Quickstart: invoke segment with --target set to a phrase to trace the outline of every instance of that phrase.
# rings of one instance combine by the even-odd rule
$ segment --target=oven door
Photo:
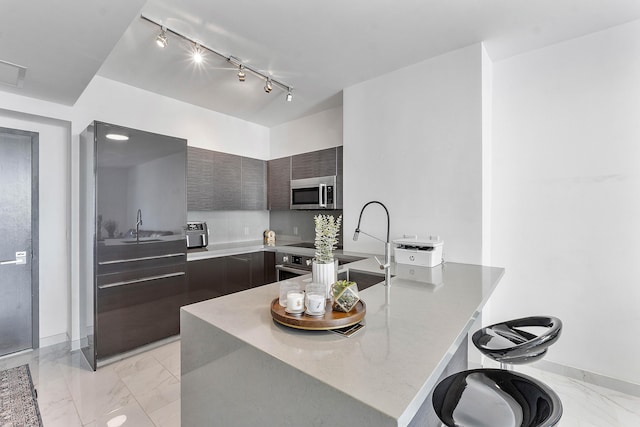
[[[276,265],[277,281],[280,281],[297,277],[311,273],[311,271],[283,265]]]

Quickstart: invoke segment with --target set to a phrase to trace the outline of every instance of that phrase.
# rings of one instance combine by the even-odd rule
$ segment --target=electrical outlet
[[[246,227],[245,225],[244,230],[244,234],[245,236],[249,235],[249,227]]]
[[[294,235],[298,235],[298,228],[299,227],[295,226],[293,228],[293,233]]]

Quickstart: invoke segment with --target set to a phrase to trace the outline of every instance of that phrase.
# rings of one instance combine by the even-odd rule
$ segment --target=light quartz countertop
[[[386,301],[384,284],[380,283],[361,292],[361,298],[366,304],[365,328],[348,338],[327,331],[305,331],[289,328],[273,321],[270,312],[270,303],[279,294],[279,284],[275,283],[183,307],[183,311],[205,322],[219,332],[245,343],[259,352],[283,362],[287,366],[303,372],[324,384],[347,395],[402,425],[409,423],[429,394],[452,356],[466,337],[479,313],[504,273],[502,268],[453,263],[449,262],[430,270],[425,277],[430,283],[407,280],[402,267],[395,265],[392,274],[401,274],[391,279],[390,300]],[[350,270],[380,273],[376,260],[370,258],[347,265]],[[308,275],[289,280],[308,282],[312,279]]]
[[[243,241],[227,243],[209,244],[206,248],[192,249],[187,249],[187,260],[189,261],[241,254],[261,251],[265,250],[275,250],[274,247],[265,245],[262,240],[254,240],[250,241]]]
[[[314,248],[302,248],[287,245],[301,242],[293,240],[277,239],[275,246],[269,246],[263,243],[263,240],[240,241],[236,242],[209,244],[206,248],[190,249],[187,252],[187,260],[190,261],[234,255],[262,251],[284,252],[302,255],[314,256],[315,252]],[[339,250],[333,251],[337,256],[341,255],[359,257],[370,257],[372,254],[366,254]]]

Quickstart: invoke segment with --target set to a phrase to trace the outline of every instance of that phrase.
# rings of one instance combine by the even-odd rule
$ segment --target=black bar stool
[[[562,415],[562,404],[557,394],[543,383],[525,375],[500,369],[476,369],[459,372],[444,379],[434,389],[432,403],[437,415],[444,424],[449,427],[463,426],[468,427],[551,427],[558,423]]]
[[[500,363],[501,368],[506,368],[506,364],[521,364],[530,363],[540,359],[546,354],[547,348],[558,340],[562,329],[562,323],[559,318],[548,316],[536,316],[512,320],[485,327],[475,332],[472,337],[473,343],[484,355]],[[531,332],[532,328],[544,330],[541,334],[537,335]]]

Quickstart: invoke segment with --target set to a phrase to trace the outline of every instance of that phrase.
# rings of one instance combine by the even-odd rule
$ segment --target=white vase
[[[337,281],[338,265],[338,261],[336,258],[334,261],[327,263],[320,263],[314,260],[312,266],[312,281],[315,283],[323,284],[326,290],[325,295],[327,299],[332,299],[332,285]]]

